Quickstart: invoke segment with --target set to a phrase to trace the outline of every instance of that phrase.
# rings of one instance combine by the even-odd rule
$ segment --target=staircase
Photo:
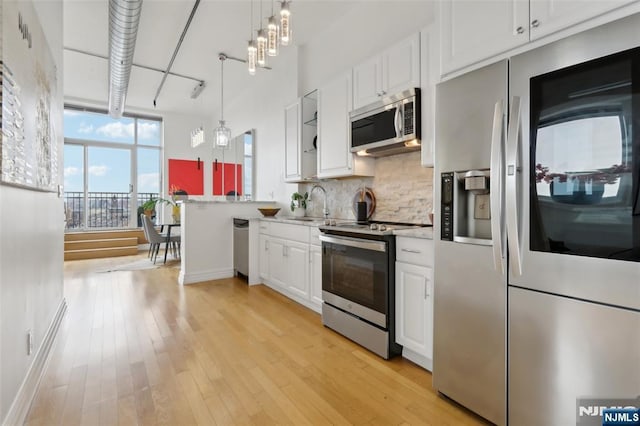
[[[142,229],[136,229],[134,230],[115,230],[65,233],[64,242],[64,260],[73,260],[135,255],[138,253],[138,245],[147,243]]]

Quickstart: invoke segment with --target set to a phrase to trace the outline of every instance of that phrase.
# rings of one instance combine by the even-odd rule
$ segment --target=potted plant
[[[294,192],[291,197],[292,201],[290,206],[294,216],[301,217],[305,216],[306,212],[307,203],[308,197],[308,192],[301,194],[297,192]]]
[[[148,200],[142,204],[141,208],[143,209],[145,215],[152,217],[155,212],[156,205],[165,203],[172,206],[174,209],[178,205],[172,200],[167,199],[163,198],[153,198]]]

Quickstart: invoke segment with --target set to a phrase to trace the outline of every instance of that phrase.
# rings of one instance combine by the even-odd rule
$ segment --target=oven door
[[[382,328],[387,328],[388,298],[388,281],[389,275],[387,246],[386,242],[330,235],[321,235],[322,247],[322,285],[324,302],[357,316]]]

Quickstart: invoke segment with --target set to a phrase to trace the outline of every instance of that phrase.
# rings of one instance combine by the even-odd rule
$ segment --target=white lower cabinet
[[[323,300],[322,299],[322,246],[312,245],[310,247],[310,280],[311,302],[317,307],[316,311],[320,312]]]
[[[300,225],[272,222],[270,227],[262,229],[259,237],[260,251],[260,275],[266,285],[317,312],[321,312],[321,252],[319,246],[309,244],[310,234],[317,233],[317,229],[304,225]]]
[[[402,356],[427,369],[432,371],[433,347],[433,244],[431,240],[424,240],[415,238],[397,237],[397,251],[395,293],[396,323],[395,328],[396,342],[404,347]]]

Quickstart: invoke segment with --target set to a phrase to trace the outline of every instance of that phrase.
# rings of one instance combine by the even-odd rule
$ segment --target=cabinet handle
[[[531,22],[531,26],[534,28],[536,28],[540,25],[540,21],[536,19]]]
[[[388,93],[385,91],[381,91],[381,96],[385,95]]]
[[[269,241],[266,241],[265,244],[265,251],[268,251],[269,249]]]
[[[427,288],[428,286],[426,279],[424,282],[424,299],[426,300],[428,296]]]
[[[405,252],[418,254],[422,252],[418,250],[417,250],[402,248],[401,251]]]
[[[283,252],[283,257],[286,257],[286,246],[283,245],[282,254]]]
[[[517,34],[523,34],[524,32],[524,28],[522,26],[518,26],[516,30]]]

